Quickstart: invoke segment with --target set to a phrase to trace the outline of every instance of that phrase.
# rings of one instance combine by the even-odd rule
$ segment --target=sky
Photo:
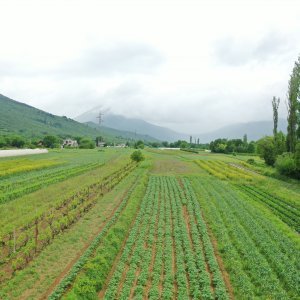
[[[272,120],[271,100],[274,95],[281,98],[279,117],[286,118],[286,96],[289,77],[295,61],[300,53],[300,0],[228,1],[154,0],[150,1],[136,0],[111,1],[72,0],[30,1],[0,0],[0,94],[58,115],[64,115],[73,118],[93,108],[130,117],[138,118],[188,134],[208,132],[229,124],[265,120]]]

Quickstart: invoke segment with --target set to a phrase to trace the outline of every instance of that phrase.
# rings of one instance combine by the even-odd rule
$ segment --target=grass
[[[150,150],[144,149],[146,160],[134,171],[103,197],[99,198],[94,207],[75,224],[58,236],[23,271],[18,271],[12,279],[0,286],[0,299],[38,299],[54,289],[70,268],[74,267],[88,246],[92,245],[107,217],[132,184],[136,181],[136,187],[121,214],[113,219],[112,226],[100,236],[99,242],[91,252],[65,295],[65,299],[87,299],[102,298],[111,299],[109,295],[115,295],[114,285],[118,283],[117,294],[120,299],[142,299],[146,297],[170,299],[185,299],[189,295],[210,299],[218,294],[238,299],[296,299],[300,292],[299,281],[300,242],[299,235],[282,216],[289,214],[295,219],[299,216],[300,200],[300,184],[296,181],[288,182],[254,173],[252,166],[246,163],[247,156],[231,156],[219,154]],[[75,193],[84,187],[111,173],[127,163],[130,151],[104,153],[102,166],[37,190],[0,206],[0,225],[6,232],[16,226],[21,226],[27,219],[35,214],[35,206],[38,213],[47,211],[61,196]],[[72,167],[95,162],[99,153],[90,151],[80,153],[71,152],[52,152],[41,158],[28,157],[29,160],[48,160],[62,162]],[[33,170],[28,172],[11,175],[3,180],[14,178],[16,182],[32,178],[44,170]],[[144,194],[145,214],[131,227]],[[150,172],[153,191],[145,192],[145,176]],[[123,264],[122,253],[129,253]],[[261,163],[262,173],[269,170]],[[49,167],[46,171],[62,167],[58,166]],[[149,261],[154,271],[149,273]],[[5,160],[11,164],[12,158]],[[212,272],[204,276],[208,269]],[[226,284],[226,292],[221,286]],[[201,162],[199,167],[194,161]],[[259,158],[253,157],[260,164]]]
[[[47,291],[53,282],[78,255],[86,245],[96,234],[116,205],[124,195],[124,191],[133,183],[140,170],[136,171],[119,184],[115,189],[98,200],[95,206],[77,223],[57,238],[24,270],[17,272],[16,276],[10,281],[4,285],[0,286],[0,299],[19,299],[24,298],[31,299],[35,299],[39,297]]]

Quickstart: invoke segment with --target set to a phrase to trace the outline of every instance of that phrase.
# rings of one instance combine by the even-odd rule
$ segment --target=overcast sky
[[[103,1],[61,1],[28,1],[0,0],[0,93],[55,114],[75,117],[94,107],[101,107],[129,117],[136,117],[186,133],[202,133],[233,123],[272,119],[271,99],[274,94],[282,99],[280,117],[286,117],[285,101],[288,81],[294,62],[300,53],[300,1],[275,0],[247,1],[188,1],[141,0]]]

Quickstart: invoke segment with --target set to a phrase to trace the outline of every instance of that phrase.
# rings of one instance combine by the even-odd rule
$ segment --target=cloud
[[[31,58],[24,57],[11,60],[0,60],[0,75],[11,77],[37,77],[45,76],[60,79],[67,78],[112,76],[116,75],[131,74],[151,74],[157,70],[159,66],[163,63],[165,59],[161,53],[153,47],[146,44],[136,43],[115,43],[111,45],[104,43],[95,47],[91,45],[72,57],[72,53],[65,61],[56,60],[47,63],[42,59],[36,58],[36,62],[32,63]]]
[[[288,36],[282,34],[276,31],[271,31],[266,34],[260,39],[256,40],[257,39],[229,37],[227,37],[219,40],[215,42],[215,47],[214,51],[216,60],[220,63],[224,65],[233,66],[241,66],[250,63],[262,63],[273,60],[278,57],[281,59],[280,55],[281,56],[289,52],[295,45],[292,35]]]
[[[149,45],[132,43],[134,44],[126,43],[128,44],[117,44],[107,47],[100,46],[88,49],[75,59],[73,59],[64,64],[57,72],[66,76],[80,77],[83,76],[89,76],[93,77],[98,76],[108,76],[118,74],[126,74],[139,73],[146,74],[151,73],[159,67],[163,63],[164,59],[161,53]]]

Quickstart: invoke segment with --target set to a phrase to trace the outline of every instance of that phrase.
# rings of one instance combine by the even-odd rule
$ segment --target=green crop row
[[[189,194],[188,198],[174,177],[151,177],[149,182],[150,192],[145,195],[140,214],[131,231],[119,261],[107,288],[104,299],[187,299],[191,297],[195,299],[228,299],[227,293],[223,279],[214,255],[214,251],[207,232],[205,233],[205,223],[199,223],[200,211],[192,191],[186,186],[185,192]],[[187,221],[184,211],[187,203],[189,208],[186,212],[189,216]],[[208,272],[207,268],[212,271],[212,282]],[[188,228],[191,226],[192,233]],[[195,211],[199,212],[198,217]],[[189,226],[186,222],[190,222]]]
[[[24,195],[35,191],[43,187],[47,186],[56,182],[60,182],[66,179],[83,173],[96,168],[104,165],[105,164],[94,163],[89,164],[81,166],[77,166],[69,168],[62,167],[54,170],[50,169],[46,169],[36,175],[36,177],[31,177],[25,178],[20,181],[9,181],[0,184],[0,204],[8,202]]]
[[[288,225],[293,228],[299,233],[300,231],[300,214],[297,208],[292,206],[292,204],[271,195],[265,192],[254,186],[241,185],[237,187],[241,191],[247,196],[254,200],[258,201],[264,204],[271,209],[274,213],[276,215],[284,222]]]
[[[128,231],[140,205],[142,196],[145,191],[145,187],[147,180],[147,174],[141,172],[137,177],[136,183],[128,194],[126,201],[126,205],[118,214],[105,233],[101,235],[99,242],[82,265],[81,272],[78,272],[81,270],[73,270],[76,274],[72,275],[73,271],[71,270],[69,274],[63,281],[56,290],[60,290],[56,297],[51,295],[50,299],[58,299],[73,282],[72,287],[64,297],[66,299],[72,299],[76,298],[85,299],[97,299],[97,291],[101,290],[115,258],[120,250],[127,231]],[[76,280],[74,280],[77,274]]]
[[[7,237],[3,239],[0,246],[1,252],[1,259],[5,266],[10,263],[11,267],[11,272],[23,268],[45,247],[52,241],[54,237],[62,232],[74,223],[94,205],[97,200],[99,195],[104,193],[112,189],[117,184],[134,169],[136,165],[135,163],[131,163],[104,178],[99,182],[91,185],[87,188],[85,188],[79,193],[63,200],[51,211],[38,217],[30,224],[25,227],[11,233]]]
[[[2,161],[0,167],[0,178],[2,179],[5,177],[10,176],[17,173],[30,172],[30,171],[42,169],[51,167],[59,165],[60,163],[56,161],[48,160],[38,160],[40,161],[25,159],[13,159],[15,160]]]
[[[255,175],[251,174],[248,172],[240,168],[235,167],[227,163],[220,161],[216,161],[218,160],[213,161],[197,160],[196,163],[198,165],[203,169],[207,171],[210,174],[220,179],[225,180],[229,180],[238,181],[243,180],[248,181],[252,181],[255,176]]]
[[[299,245],[289,238],[280,226],[273,217],[252,204],[250,199],[243,198],[231,187],[219,181],[207,178],[193,179],[193,186],[197,191],[200,203],[201,204],[217,238],[220,252],[225,262],[226,268],[232,280],[237,299],[297,299],[300,291],[300,275],[299,271],[300,267]]]

